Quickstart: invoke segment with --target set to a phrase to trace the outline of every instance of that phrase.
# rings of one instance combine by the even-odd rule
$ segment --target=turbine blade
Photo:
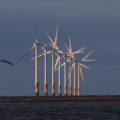
[[[96,59],[86,59],[88,60],[83,60],[81,61],[88,62],[96,61]]]
[[[90,70],[90,68],[83,64],[79,62],[79,65],[89,70]]]
[[[31,61],[35,60],[35,57],[34,57],[29,60]]]
[[[42,53],[42,54],[37,57],[40,58],[46,54],[44,53]]]
[[[75,67],[75,63],[73,63],[71,68],[71,72],[74,67]]]
[[[55,43],[49,35],[50,34],[46,34],[49,39],[53,45],[54,47],[55,45]]]
[[[65,61],[61,66],[62,68],[65,64]]]
[[[84,78],[81,66],[79,67],[80,69],[80,73],[84,84]]]
[[[43,54],[38,55],[38,59],[39,58],[45,55],[45,50],[41,53]]]
[[[65,43],[65,46],[68,52],[70,51],[67,45]]]
[[[38,55],[38,59],[39,58],[45,55],[45,52],[43,50],[42,54]],[[30,59],[31,61],[35,60],[35,57],[34,57]]]
[[[61,57],[60,56],[57,52],[53,51],[56,55],[57,57]]]
[[[16,63],[20,62],[23,58],[27,56],[35,47],[34,45],[33,47],[28,50],[23,56],[18,59]]]
[[[47,54],[50,54],[54,51],[47,51]]]
[[[84,53],[84,50],[88,47],[86,47],[79,49],[80,50],[76,50],[75,52],[72,53],[75,54]]]
[[[59,53],[58,49],[59,51],[58,46],[54,46],[54,50],[55,48]]]
[[[3,62],[8,64],[12,66],[14,66],[16,65],[11,62],[7,60],[1,59],[0,62]]]
[[[54,44],[49,43],[50,45],[51,46],[53,47],[51,48],[58,50],[58,46],[52,45]]]
[[[60,57],[58,57],[56,61],[56,63],[54,68],[55,70],[60,59]]]
[[[84,53],[84,51],[79,51],[81,52],[78,51],[72,52],[73,55],[77,54]]]
[[[65,65],[65,61],[61,66],[62,67]],[[59,67],[54,70],[56,71],[60,68]]]
[[[63,54],[63,51],[59,49],[58,48],[58,52],[62,54]]]
[[[69,37],[69,46],[70,52],[72,52],[72,48],[70,36]]]
[[[56,30],[55,42],[55,47],[57,45],[58,37],[58,24]]]
[[[39,62],[43,57],[40,57],[38,60],[38,64]]]
[[[53,49],[54,47],[54,45],[50,43],[49,44]]]
[[[73,54],[72,57],[74,61],[75,59],[74,55]]]
[[[87,58],[95,51],[93,50],[89,52],[82,60],[87,60]]]

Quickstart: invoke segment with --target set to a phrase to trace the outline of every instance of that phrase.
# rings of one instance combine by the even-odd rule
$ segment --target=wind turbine
[[[91,51],[84,57],[80,60],[78,61],[73,60],[74,64],[73,63],[72,70],[76,62],[78,65],[78,96],[80,96],[80,77],[79,72],[81,75],[81,77],[84,83],[84,78],[82,70],[82,66],[83,67],[86,69],[90,70],[91,69],[82,63],[80,62],[86,62],[95,61],[95,59],[87,59],[94,51],[93,50]],[[75,86],[75,81],[74,84]],[[74,67],[74,69],[75,69],[75,68]]]
[[[37,37],[36,35],[36,40],[37,41],[33,42],[33,47],[28,50],[17,62],[18,63],[19,62],[26,56],[34,49],[35,49],[35,96],[39,96],[39,87],[38,74],[38,46],[42,46],[38,41]]]
[[[76,72],[75,71],[76,63],[78,67],[78,96],[80,96],[80,77],[79,73],[80,73],[83,81],[84,82],[83,72],[82,71],[82,67],[83,67],[89,70],[90,68],[85,65],[81,63],[80,62],[80,61],[73,60],[73,64],[71,70],[71,72],[74,67],[74,97],[76,94],[76,87],[75,83],[76,85],[75,74]]]
[[[61,54],[62,52],[62,51],[58,49],[57,43],[58,39],[58,26],[57,26],[55,38],[54,42],[51,37],[47,34],[48,37],[51,42],[50,44],[53,48],[53,49],[57,50],[58,54]],[[59,63],[59,78],[58,82],[59,86],[58,84],[59,92],[59,96],[61,96],[61,89],[60,76],[61,76],[60,71],[61,73],[60,66],[61,65],[60,60],[61,59],[60,55],[57,55],[58,57],[56,61],[55,68],[56,68],[58,61]],[[54,90],[55,92],[54,87],[54,55],[52,52],[52,93],[54,96]]]
[[[54,78],[54,53],[52,51],[52,95],[54,96],[55,95],[55,91]],[[48,33],[47,35],[48,37],[51,42],[50,45],[54,48],[52,49],[57,49],[57,45],[58,37],[58,27],[57,25],[56,31],[55,40],[53,41],[51,37],[50,37]]]
[[[74,97],[76,93],[76,88],[75,81],[76,81],[75,78],[76,80],[75,75],[76,77],[75,72],[76,72],[75,69],[75,61],[72,65],[73,67],[71,69],[71,64],[72,59],[75,60],[75,59],[74,55],[77,54],[84,53],[84,49],[85,51],[86,47],[80,49],[73,52],[72,49],[72,47],[70,37],[69,38],[69,49],[68,47],[65,43],[65,47],[67,48],[68,53],[67,53],[70,58],[69,61],[69,95],[71,96],[72,95],[72,91],[71,80],[71,73],[72,69],[74,66]]]

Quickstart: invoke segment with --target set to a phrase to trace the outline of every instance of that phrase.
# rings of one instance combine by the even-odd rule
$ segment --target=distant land
[[[89,95],[87,96],[0,96],[0,102],[120,102],[120,95]]]

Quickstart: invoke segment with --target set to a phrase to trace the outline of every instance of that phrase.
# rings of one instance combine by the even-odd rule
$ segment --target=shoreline
[[[81,95],[83,96],[36,96],[38,97],[34,96],[0,96],[0,102],[120,102],[120,95],[89,95],[85,96]]]

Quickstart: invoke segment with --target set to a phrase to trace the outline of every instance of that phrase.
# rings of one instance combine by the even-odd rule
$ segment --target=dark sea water
[[[77,102],[65,103],[61,102],[61,103],[56,102],[52,103],[41,103],[43,102],[35,103],[26,103],[23,102],[19,103],[0,103],[0,119],[4,119],[19,120],[23,119],[30,120],[38,119],[43,120],[120,120],[120,102],[111,102],[113,103],[106,102],[108,103],[100,102]]]

